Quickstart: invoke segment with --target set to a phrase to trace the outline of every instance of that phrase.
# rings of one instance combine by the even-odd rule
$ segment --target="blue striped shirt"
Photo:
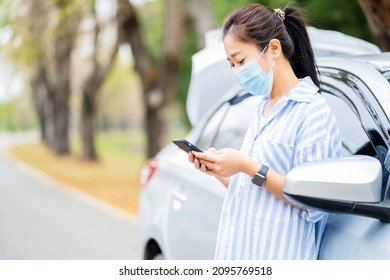
[[[328,214],[323,212],[312,209],[303,210],[286,203],[274,195],[265,188],[253,184],[250,177],[243,173],[239,173],[231,177],[224,202],[219,227],[216,249],[216,259],[317,259],[320,242],[325,226]],[[262,116],[262,110],[269,99],[268,95],[261,98],[259,105],[255,108],[252,120],[240,150],[256,161],[264,164],[274,171],[284,175],[293,168],[305,162],[338,157],[342,154],[342,147],[338,128],[335,118],[325,100],[318,92],[317,88],[308,76],[299,82],[289,93],[281,98],[266,116]]]

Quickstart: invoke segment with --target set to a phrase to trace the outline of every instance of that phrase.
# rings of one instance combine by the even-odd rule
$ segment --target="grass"
[[[42,143],[15,146],[10,149],[11,155],[27,164],[52,177],[61,183],[74,187],[122,209],[128,213],[135,215],[137,211],[140,188],[140,171],[145,160],[144,149],[144,137],[142,132],[130,132],[126,133],[116,132],[117,133],[101,134],[98,135],[96,144],[100,159],[99,162],[87,162],[83,161],[77,156],[56,156],[49,151]],[[79,144],[75,141],[72,145],[73,154],[78,154],[79,148]]]

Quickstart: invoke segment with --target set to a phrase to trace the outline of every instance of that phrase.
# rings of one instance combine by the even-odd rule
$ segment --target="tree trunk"
[[[45,142],[46,144],[49,149],[54,152],[56,148],[56,137],[55,120],[55,116],[56,114],[55,109],[54,94],[48,91],[44,106],[45,124],[45,137],[46,135]]]
[[[118,0],[118,9],[123,11],[118,18],[118,20],[121,42],[126,42],[130,44],[135,61],[135,69],[140,77],[143,90],[143,97],[145,110],[145,130],[147,137],[147,154],[149,158],[157,148],[153,139],[159,139],[159,127],[155,128],[153,125],[156,115],[153,109],[151,109],[149,103],[154,102],[158,106],[160,105],[162,97],[161,93],[157,90],[158,84],[158,70],[152,68],[150,55],[145,45],[142,35],[140,24],[134,6],[127,0]]]
[[[93,7],[92,11],[93,11],[92,15],[95,22],[94,35],[93,53],[92,55],[93,69],[86,79],[85,83],[82,87],[82,97],[81,118],[80,125],[81,147],[81,155],[82,159],[91,161],[98,160],[98,157],[95,146],[95,131],[94,120],[96,113],[96,102],[99,90],[114,62],[119,48],[121,38],[118,31],[117,39],[112,47],[110,56],[106,62],[98,63],[98,54],[102,52],[99,49],[99,37],[101,33],[99,22],[98,22],[95,9]],[[118,20],[122,19],[121,14],[123,11],[119,9],[119,4],[118,6],[117,13]],[[119,30],[119,23],[117,28]]]
[[[24,3],[29,7],[28,28],[31,38],[31,47],[37,55],[35,62],[31,68],[31,74],[30,81],[33,93],[33,100],[40,124],[41,134],[42,138],[51,150],[57,154],[62,155],[70,153],[69,140],[69,102],[71,87],[70,70],[71,56],[78,30],[78,27],[82,17],[82,7],[78,5],[77,1],[45,1],[35,0],[30,3]]]
[[[50,146],[57,155],[63,155],[70,154],[69,137],[69,101],[71,93],[71,75],[70,71],[71,57],[77,36],[79,26],[82,16],[80,10],[72,10],[72,12],[66,9],[71,9],[73,2],[66,2],[66,6],[61,7],[61,12],[66,14],[66,16],[60,15],[59,20],[51,39],[47,48],[53,51],[46,51],[45,55],[46,63],[46,77],[49,90],[49,94],[48,115],[52,114],[54,129],[54,142]]]
[[[55,138],[55,148],[54,150],[57,155],[65,155],[70,154],[69,137],[69,105],[70,89],[64,85],[64,88],[60,89],[55,93],[54,98],[54,110],[55,114],[54,116]]]
[[[166,21],[161,60],[161,67],[157,70],[151,66],[151,59],[143,40],[142,34],[139,22],[137,18],[135,9],[128,0],[119,0],[118,4],[120,8],[126,11],[121,22],[122,30],[121,36],[123,41],[130,43],[135,61],[135,66],[136,70],[140,76],[143,87],[143,91],[145,112],[145,129],[147,136],[147,157],[153,157],[166,143],[169,125],[170,108],[175,90],[176,82],[178,75],[178,67],[184,44],[184,4],[182,0],[166,0],[165,23]]]
[[[32,100],[39,124],[41,139],[41,141],[48,145],[48,138],[46,124],[46,116],[45,109],[48,96],[47,83],[45,76],[45,67],[41,50],[42,45],[42,41],[38,39],[42,34],[46,28],[46,23],[41,16],[45,10],[45,3],[36,0],[31,2],[29,13],[28,29],[32,38],[32,47],[37,50],[37,57],[31,68],[30,77],[30,84],[32,91]]]
[[[47,143],[46,127],[45,116],[45,104],[47,97],[47,93],[46,86],[43,79],[43,72],[40,65],[35,66],[33,72],[33,76],[30,80],[32,91],[32,100],[36,114],[38,119],[40,132],[41,142]]]
[[[365,14],[369,24],[370,28],[379,47],[383,51],[390,51],[390,0],[379,0],[375,1],[369,0],[358,0]]]
[[[104,69],[98,66],[94,68],[98,70],[98,74],[92,74],[84,85],[82,92],[81,118],[80,123],[80,130],[79,130],[81,141],[81,156],[82,160],[95,161],[99,159],[95,146],[95,128],[96,102],[99,89],[103,83],[104,79],[107,75],[108,71],[111,67],[116,53],[118,48],[116,46],[116,50],[112,55],[111,62],[106,65]]]
[[[147,116],[146,121],[149,142],[148,155],[150,157],[154,156],[166,143],[169,131],[170,117],[170,111],[173,99],[176,89],[179,68],[179,64],[184,45],[184,30],[185,22],[184,3],[180,0],[167,0],[165,14],[165,27],[163,37],[163,46],[161,58],[161,68],[158,88],[148,93],[145,100]]]
[[[68,126],[69,122],[69,90],[65,84],[58,83],[55,88],[49,87],[45,88],[48,90],[44,105],[45,129],[45,142],[49,148],[51,150],[58,155],[65,155],[70,153],[69,142]]]
[[[98,158],[95,147],[94,119],[95,109],[95,101],[92,95],[84,92],[82,96],[81,119],[80,127],[81,145],[82,146],[81,151],[81,155],[82,159],[87,160],[97,160]]]
[[[168,113],[166,110],[167,107],[166,100],[164,105],[163,102],[163,92],[158,88],[145,92],[144,90],[144,103],[145,119],[144,121],[147,138],[147,155],[149,158],[154,156],[165,144],[165,141],[168,129]]]

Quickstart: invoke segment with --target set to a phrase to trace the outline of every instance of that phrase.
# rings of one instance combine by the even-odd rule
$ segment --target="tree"
[[[130,44],[135,61],[135,68],[140,77],[143,88],[143,95],[145,114],[145,129],[147,137],[147,156],[152,157],[165,145],[169,129],[170,117],[170,110],[177,87],[177,83],[179,75],[180,63],[182,58],[189,21],[193,22],[198,34],[202,34],[202,42],[203,40],[203,34],[210,25],[214,25],[213,20],[208,18],[213,16],[209,10],[208,0],[196,1],[189,1],[192,6],[189,10],[193,12],[190,16],[186,13],[185,1],[179,0],[165,0],[165,6],[164,17],[165,21],[161,49],[158,60],[158,64],[154,66],[152,56],[146,45],[141,24],[134,6],[127,0],[117,0],[122,10],[126,10],[128,15],[122,15],[127,19],[119,21],[122,23],[122,31],[121,35],[123,40]],[[203,19],[199,13],[203,11]],[[194,11],[193,8],[201,9]]]
[[[17,2],[9,1],[4,5],[8,5],[9,25],[13,31],[14,39],[10,43],[14,60],[21,65],[23,69],[27,69],[28,76],[31,87],[34,106],[40,123],[42,140],[57,154],[69,154],[69,99],[71,91],[70,64],[72,51],[76,40],[77,30],[82,17],[82,12],[85,1],[63,1],[59,0],[45,1],[36,0],[28,1],[22,0]]]
[[[184,34],[184,3],[180,0],[167,0],[165,12],[165,26],[159,66],[153,66],[151,55],[145,44],[139,20],[134,6],[127,0],[118,0],[118,9],[125,11],[118,20],[121,24],[121,41],[126,42],[130,44],[135,61],[135,68],[140,77],[143,88],[143,96],[145,111],[145,128],[148,140],[147,151],[148,157],[153,156],[164,146],[167,137],[169,121],[169,111],[175,89],[178,72],[178,68],[184,42],[183,38]]]
[[[28,17],[28,29],[31,36],[31,45],[36,53],[34,57],[36,59],[31,62],[30,73],[30,84],[32,91],[32,101],[38,118],[41,138],[44,142],[48,144],[53,141],[54,135],[49,134],[49,130],[46,126],[46,116],[45,111],[48,93],[47,90],[45,75],[45,70],[43,52],[39,51],[41,49],[40,44],[43,42],[37,40],[46,28],[46,23],[44,17],[39,16],[45,12],[45,7],[43,1],[32,1],[31,4]],[[51,126],[52,134],[54,134],[54,126]],[[31,20],[35,18],[35,21]],[[53,139],[52,141],[48,139]]]
[[[59,0],[50,2],[37,0],[32,0],[29,15],[27,18],[27,23],[34,37],[29,37],[29,34],[23,34],[26,42],[34,42],[36,54],[31,65],[30,78],[33,94],[34,104],[40,121],[41,129],[41,135],[45,143],[57,154],[70,154],[69,141],[69,101],[71,90],[70,67],[72,51],[75,43],[78,27],[82,17],[82,6],[76,1],[63,1]]]
[[[99,44],[99,39],[102,32],[102,25],[97,18],[96,10],[96,6],[94,3],[91,7],[91,19],[94,24],[93,32],[92,54],[90,57],[92,64],[92,69],[84,80],[81,91],[82,92],[81,109],[80,129],[81,147],[81,158],[87,160],[97,160],[98,157],[95,146],[95,134],[94,119],[96,114],[97,98],[99,90],[113,64],[119,47],[121,38],[118,34],[115,41],[108,52],[108,58],[103,61],[99,56],[106,48],[103,44]],[[118,22],[117,26],[121,26],[120,20],[122,20],[120,6],[117,4],[117,18]]]
[[[80,91],[82,99],[80,127],[82,158],[90,160],[98,159],[94,144],[94,133],[93,120],[96,110],[97,93],[113,63],[119,44],[119,38],[108,51],[106,47],[98,43],[103,28],[97,19],[94,0],[72,0],[68,1],[58,0],[43,1],[39,0],[25,1],[20,2],[8,2],[11,7],[8,11],[10,15],[14,15],[11,25],[15,35],[14,41],[21,39],[22,43],[17,48],[13,49],[14,57],[27,71],[31,88],[34,107],[40,124],[41,138],[51,150],[60,155],[70,153],[69,140],[69,125],[70,113],[69,102],[75,77],[72,73],[72,57],[78,47],[77,42],[81,35],[80,28],[81,21],[88,19],[95,24],[91,34],[94,39],[91,43],[92,53],[90,57],[91,70],[83,80]],[[109,53],[108,58],[101,59],[103,52]],[[79,73],[81,67],[77,65]]]
[[[368,21],[369,26],[375,38],[375,40],[382,51],[390,51],[390,1],[386,0],[370,1],[372,0],[358,0],[365,14]]]

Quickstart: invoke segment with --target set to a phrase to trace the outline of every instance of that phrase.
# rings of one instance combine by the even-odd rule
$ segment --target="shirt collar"
[[[313,83],[312,79],[309,76],[302,79],[300,79],[300,81],[286,96],[289,100],[293,100],[299,102],[310,103],[313,97],[319,90],[319,88]]]

